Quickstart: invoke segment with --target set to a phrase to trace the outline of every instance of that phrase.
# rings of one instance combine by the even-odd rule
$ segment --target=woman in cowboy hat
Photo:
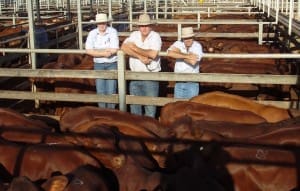
[[[117,70],[117,56],[116,54],[119,48],[119,41],[118,34],[116,29],[107,24],[112,20],[108,18],[107,19],[107,15],[103,13],[96,14],[96,19],[92,22],[97,24],[97,28],[90,31],[87,37],[85,47],[87,54],[93,56],[94,64],[94,70]],[[109,79],[96,79],[96,90],[98,94],[109,95],[116,93],[117,85],[117,81]],[[114,109],[116,104],[110,103],[105,103],[99,102],[98,105],[103,108],[110,108]]]
[[[168,56],[176,59],[174,73],[199,73],[199,64],[202,57],[203,53],[202,47],[200,43],[194,40],[195,35],[192,27],[186,27],[182,28],[181,35],[182,33],[181,39],[175,42],[168,48],[167,53]],[[199,82],[176,82],[174,90],[174,98],[190,98],[199,95]]]
[[[159,72],[161,69],[160,62],[160,58],[157,54],[160,52],[162,43],[160,35],[156,32],[152,30],[152,25],[154,24],[151,20],[149,14],[141,14],[137,23],[136,24],[139,30],[132,32],[128,38],[126,38],[121,47],[124,52],[130,56],[129,60],[129,64],[131,71],[142,72]],[[129,91],[131,95],[144,96],[148,96],[157,97],[159,92],[159,81],[140,81],[132,80],[129,85]],[[152,117],[155,117],[156,113],[156,106],[146,105],[144,107],[144,115]],[[130,106],[131,113],[139,115],[143,115],[142,106],[136,104]]]

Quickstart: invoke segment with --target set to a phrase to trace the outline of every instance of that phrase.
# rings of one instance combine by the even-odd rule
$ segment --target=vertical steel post
[[[81,11],[81,7],[80,0],[77,0],[77,12],[78,26],[77,24],[78,28],[78,37],[79,49],[82,50],[83,48],[83,39],[82,35],[83,37],[82,33],[83,35],[82,28],[82,20]]]
[[[127,112],[125,111],[127,110],[126,103],[126,84],[125,73],[126,69],[125,56],[123,51],[119,50],[117,53],[118,57],[118,87],[119,105],[119,110]]]
[[[290,4],[289,9],[289,18],[288,31],[288,35],[290,36],[292,32],[292,26],[294,14],[294,0],[290,0],[290,2],[289,6]]]
[[[158,18],[159,6],[159,0],[157,0],[155,1],[156,13],[156,20],[158,20],[159,16]]]
[[[261,22],[259,22],[259,27],[258,36],[259,34],[258,39],[258,44],[261,45],[262,45],[263,37],[263,23]]]
[[[128,17],[129,15],[130,26],[129,24],[130,28],[130,31],[132,31],[132,17],[133,19],[132,10],[132,0],[129,0],[129,13]]]
[[[178,40],[180,40],[182,35],[181,32],[182,24],[180,23],[179,22],[177,26]]]
[[[108,14],[109,18],[113,19],[111,18],[113,18],[112,15],[112,0],[108,0]]]

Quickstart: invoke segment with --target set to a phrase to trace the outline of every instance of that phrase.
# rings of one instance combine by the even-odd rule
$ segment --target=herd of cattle
[[[21,190],[32,191],[91,191],[95,190],[112,191],[179,191],[183,190],[236,191],[288,191],[300,189],[299,138],[297,133],[300,129],[300,118],[292,115],[289,110],[259,104],[249,99],[224,92],[237,91],[255,91],[256,98],[266,93],[266,89],[271,89],[272,93],[266,96],[274,95],[274,91],[282,93],[277,99],[285,99],[290,87],[275,85],[201,83],[201,87],[220,91],[208,91],[187,101],[179,101],[167,104],[161,108],[159,119],[138,116],[116,110],[103,109],[93,106],[71,107],[58,103],[54,103],[55,115],[60,116],[59,120],[37,115],[26,116],[13,110],[0,108],[0,191],[17,191]],[[201,62],[201,73],[212,73],[289,74],[293,72],[285,60],[263,59],[258,61],[253,59],[220,59],[204,58]],[[198,39],[203,46],[204,52],[217,53],[276,53],[279,51],[270,46],[257,44],[257,39],[253,40],[209,38]],[[54,92],[91,93],[95,92],[95,79],[48,79],[31,79],[41,91],[49,90]],[[92,57],[86,55],[68,54],[61,54],[55,62],[42,63],[44,69],[93,69]],[[239,25],[202,25],[198,32],[258,32],[257,26],[246,27]],[[163,71],[173,71],[174,61],[170,58],[162,57]],[[162,52],[177,38],[166,37],[163,41]],[[156,30],[160,32],[168,30],[177,31],[176,25],[166,27],[157,26]],[[43,102],[45,106],[54,102]]]
[[[268,191],[272,190],[285,191],[295,190],[299,188],[299,139],[298,135],[300,122],[299,117],[292,116],[288,110],[260,104],[246,98],[217,91],[200,95],[187,101],[179,101],[163,106],[159,119],[136,115],[116,110],[87,106],[74,108],[66,112],[57,120],[43,116],[32,115],[27,116],[12,110],[0,108],[0,125],[1,129],[0,146],[0,181],[0,190],[55,191],[98,190],[119,191],[178,191],[182,190],[251,191],[257,190]]]

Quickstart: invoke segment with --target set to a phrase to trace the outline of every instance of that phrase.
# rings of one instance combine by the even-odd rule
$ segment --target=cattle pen
[[[72,191],[76,190],[87,191],[101,190],[114,191],[192,191],[196,190],[213,191],[294,191],[300,189],[300,160],[299,156],[300,136],[300,0],[0,0],[0,191],[22,189],[48,191],[59,190]],[[117,70],[95,70],[93,58],[85,49],[88,34],[96,27],[97,13],[105,13],[111,22],[105,22],[117,29],[120,47],[133,32],[140,29],[138,19],[141,14],[147,13],[153,22],[150,27],[161,36],[162,46],[158,54],[161,64],[161,72],[135,72],[130,70],[129,57],[121,48],[116,51]],[[202,45],[203,55],[200,61],[199,73],[175,73],[175,59],[170,56],[168,48],[174,43],[184,39],[183,27],[193,28],[193,38]],[[155,97],[130,95],[130,81],[159,81],[159,95]],[[200,88],[200,94],[189,99],[174,98],[175,85],[179,82],[196,82]],[[111,95],[97,94],[95,79],[112,79],[117,81],[117,92]],[[157,108],[155,117],[133,114],[130,105],[153,105]],[[116,104],[115,109],[97,107],[99,102]]]
[[[76,70],[47,70],[36,68],[36,54],[64,54],[69,53],[84,54],[84,39],[88,33],[83,29],[91,24],[81,19],[86,17],[86,9],[106,12],[112,17],[117,17],[111,24],[127,26],[127,30],[120,31],[119,36],[127,37],[134,26],[136,15],[145,12],[151,14],[159,26],[174,26],[175,32],[160,32],[162,37],[181,38],[180,30],[183,25],[190,25],[199,29],[203,25],[228,25],[257,26],[257,31],[251,32],[201,32],[197,34],[197,38],[216,38],[257,39],[258,44],[272,43],[275,38],[281,46],[286,46],[287,51],[276,53],[214,53],[204,52],[204,58],[245,59],[255,58],[259,60],[269,58],[280,60],[284,59],[297,64],[299,58],[298,49],[298,42],[299,28],[298,24],[299,10],[299,3],[291,1],[205,1],[201,3],[194,1],[111,1],[90,1],[57,1],[55,13],[64,16],[73,15],[76,20],[50,30],[56,30],[56,37],[49,43],[48,48],[52,44],[57,45],[50,49],[35,47],[34,22],[39,19],[50,17],[42,15],[51,12],[50,1],[38,1],[29,3],[21,1],[2,1],[1,12],[5,21],[12,19],[12,24],[5,24],[12,27],[18,19],[22,19],[22,9],[26,8],[28,13],[37,13],[27,15],[26,19],[29,32],[22,36],[27,43],[27,47],[0,48],[0,51],[8,55],[0,58],[6,61],[12,59],[10,53],[20,53],[29,55],[27,59],[32,69],[8,68],[3,68],[0,73],[2,77],[49,78],[89,78],[118,79],[118,95],[109,96],[78,94],[42,92],[38,92],[33,83],[30,91],[23,91],[1,90],[0,98],[5,99],[35,100],[36,106],[39,100],[63,101],[72,102],[107,102],[118,103],[121,110],[126,111],[126,104],[141,103],[161,106],[176,99],[165,97],[149,98],[145,97],[131,96],[127,94],[126,85],[127,81],[135,79],[139,80],[148,79],[162,81],[186,81],[187,75],[168,72],[163,72],[151,75],[126,71],[126,61],[123,54],[119,51],[119,67],[117,72],[104,72]],[[189,80],[201,82],[254,84],[267,84],[290,85],[297,88],[298,83],[298,73],[291,73],[287,75],[253,74],[241,74],[201,73],[197,75],[188,75]],[[272,104],[285,108],[298,108],[298,99],[290,100],[258,100],[262,102]],[[257,19],[211,19],[212,15],[225,15],[228,14],[263,15]],[[73,39],[77,39],[76,48],[59,49],[59,44]],[[75,31],[65,35],[57,35],[57,29],[75,27]],[[176,19],[178,15],[185,16],[194,15],[195,19]],[[3,45],[20,39],[15,37],[14,38],[2,40]],[[125,19],[118,20],[120,14],[125,15]],[[162,51],[160,54],[163,58],[167,53]],[[272,28],[279,27],[276,31],[268,31]],[[36,6],[36,2],[40,2],[40,7]],[[172,15],[174,19],[169,19]],[[9,5],[13,5],[12,9]],[[282,34],[284,30],[286,34]]]

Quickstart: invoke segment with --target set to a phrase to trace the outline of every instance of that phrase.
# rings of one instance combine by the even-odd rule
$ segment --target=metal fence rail
[[[0,98],[11,99],[47,100],[56,101],[85,102],[104,102],[119,103],[119,109],[126,112],[126,104],[144,104],[161,106],[169,102],[176,101],[179,99],[160,97],[147,97],[127,95],[126,84],[127,80],[144,80],[167,81],[185,81],[208,82],[231,83],[258,84],[272,84],[295,85],[299,84],[300,75],[288,75],[236,74],[207,73],[193,74],[179,74],[171,72],[159,72],[155,73],[126,71],[125,55],[122,51],[118,51],[118,71],[112,71],[78,70],[62,70],[40,69],[8,69],[2,68],[0,71],[0,77],[20,77],[43,78],[87,78],[92,79],[96,78],[111,79],[118,79],[118,93],[115,95],[107,96],[92,94],[80,94],[40,92],[9,91],[5,90],[0,90]],[[282,58],[291,59],[300,58],[300,54],[204,54],[204,57],[219,58],[226,58],[239,59],[256,58],[260,59],[267,58],[272,58],[277,59]],[[273,105],[286,108],[294,108],[298,103],[286,101],[282,102],[272,102]],[[76,53],[81,54],[86,51],[81,50],[49,49],[53,53]],[[48,51],[44,49],[20,49],[16,52],[33,52],[44,53]],[[0,51],[15,52],[17,50],[0,49]],[[166,56],[166,52],[161,52],[159,56]],[[269,102],[261,102],[265,104]]]

